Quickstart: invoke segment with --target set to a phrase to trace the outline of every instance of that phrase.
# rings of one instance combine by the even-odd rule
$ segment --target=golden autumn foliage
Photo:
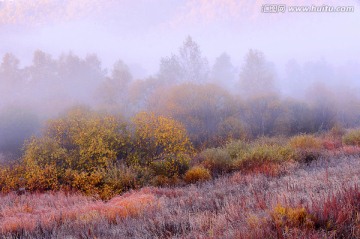
[[[134,125],[135,129],[135,146],[142,149],[146,156],[151,157],[154,159],[162,158],[165,154],[175,154],[188,153],[192,151],[192,147],[185,130],[182,124],[173,119],[162,116],[156,116],[155,114],[143,112],[136,115],[133,120]]]
[[[28,190],[32,191],[37,190],[44,191],[42,190],[74,189],[82,191],[87,194],[98,194],[103,198],[107,198],[121,191],[116,183],[112,182],[107,175],[118,159],[125,157],[129,146],[129,135],[126,130],[126,125],[115,116],[99,114],[84,108],[79,107],[71,110],[63,117],[58,119],[49,121],[42,137],[34,137],[27,141],[21,163],[24,170],[18,177],[22,177],[24,181],[24,187]]]
[[[201,166],[195,166],[187,171],[184,177],[185,182],[189,183],[193,183],[210,180],[211,179],[211,175],[209,170]]]
[[[292,148],[300,150],[308,150],[312,149],[316,150],[321,148],[321,144],[320,140],[315,137],[311,135],[301,134],[303,135],[298,135],[291,138],[289,143]]]
[[[308,163],[319,158],[320,156],[320,150],[321,150],[323,146],[321,141],[317,138],[315,136],[311,135],[301,134],[303,135],[298,135],[291,138],[289,142],[290,147],[296,150],[298,156],[298,160],[301,161]]]
[[[313,228],[314,226],[314,222],[313,217],[306,209],[302,207],[294,208],[290,207],[286,207],[279,205],[277,205],[273,210],[271,213],[271,217],[273,222],[274,223],[276,228],[280,228],[286,231],[290,228],[294,228],[294,227],[298,228],[302,227],[303,228]]]
[[[113,196],[129,189],[156,182],[152,179],[162,176],[167,181],[176,182],[177,178],[187,171],[193,149],[183,125],[172,119],[148,113],[140,113],[134,117],[131,123],[126,123],[114,115],[101,114],[78,106],[69,111],[63,117],[48,121],[42,137],[32,137],[26,142],[23,155],[20,162],[12,167],[5,167],[0,170],[0,190],[6,192],[23,188],[30,191],[61,190],[78,190],[89,195],[97,195],[104,199],[108,199]]]
[[[6,193],[7,193],[16,188],[17,189],[23,187],[23,181],[20,175],[21,175],[23,171],[23,167],[19,165],[15,165],[9,166],[2,165],[0,168],[0,191]]]
[[[126,152],[129,141],[129,137],[126,129],[126,125],[114,116],[110,115],[103,115],[81,108],[75,108],[67,113],[66,117],[49,121],[45,134],[56,141],[59,145],[67,151],[67,155],[71,158],[67,159],[70,168],[77,170],[83,170],[90,172],[99,167],[106,167],[109,163],[113,162],[118,158],[124,157]]]
[[[182,174],[187,170],[190,159],[190,155],[193,150],[192,146],[185,129],[182,124],[170,118],[162,116],[156,116],[155,114],[143,112],[136,115],[133,119],[133,123],[135,131],[134,136],[134,151],[128,156],[129,164],[151,170],[156,175],[171,176]]]
[[[349,145],[360,146],[360,129],[356,129],[358,130],[351,130],[344,135],[342,139],[344,144],[347,145]]]

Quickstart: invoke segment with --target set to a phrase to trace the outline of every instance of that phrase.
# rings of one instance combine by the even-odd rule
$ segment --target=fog
[[[197,135],[206,132],[199,141],[206,140],[211,129],[228,124],[223,119],[237,119],[250,136],[295,133],[330,129],[337,122],[346,127],[355,127],[359,124],[360,68],[360,5],[358,0],[348,1],[265,0],[257,1],[233,0],[140,0],[136,1],[66,0],[0,0],[0,55],[2,59],[0,69],[0,145],[0,151],[9,148],[19,148],[25,138],[38,133],[42,122],[59,114],[74,105],[88,105],[95,109],[118,112],[129,118],[141,110],[149,110],[176,118]],[[205,107],[200,118],[205,122],[210,117],[219,118],[199,131],[187,122],[185,114],[194,115],[193,103],[204,99],[204,105],[211,107],[210,98],[200,98],[190,102],[190,90],[194,94],[211,94],[218,97],[222,103],[227,102],[216,114],[208,115]],[[288,6],[354,6],[354,12],[306,12],[262,13],[262,6],[269,3],[284,4]],[[284,116],[285,112],[294,112],[293,102],[307,104],[309,112],[300,115],[321,113],[315,124],[296,130],[289,122],[288,130],[278,127],[284,119],[293,119],[296,114]],[[257,119],[265,117],[263,108],[255,110],[261,100],[268,102],[281,102],[276,117],[271,113],[268,130],[254,125]],[[186,113],[174,113],[165,103],[172,100],[187,109]],[[14,109],[25,114],[14,113]]]
[[[358,1],[342,1],[340,6],[355,6],[355,13],[284,13],[280,14],[261,13],[261,6],[272,2],[293,5],[340,5],[338,1],[249,1],[234,0],[220,1],[143,1],[52,1],[31,0],[2,1],[0,13],[1,33],[2,44],[0,50],[2,54],[10,51],[24,59],[23,63],[29,63],[34,50],[40,49],[55,55],[71,50],[82,56],[88,53],[96,53],[101,59],[105,66],[110,67],[119,57],[129,64],[140,64],[149,75],[156,72],[160,58],[169,54],[177,49],[187,35],[191,35],[211,62],[224,51],[230,54],[236,64],[240,64],[246,51],[251,48],[260,49],[272,60],[283,66],[289,59],[294,58],[302,62],[324,58],[337,64],[344,63],[349,60],[358,61],[360,33],[356,30],[360,24],[358,11],[359,5]]]

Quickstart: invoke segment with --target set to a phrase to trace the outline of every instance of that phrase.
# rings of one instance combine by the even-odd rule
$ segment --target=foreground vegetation
[[[27,194],[19,196],[12,193],[2,196],[0,201],[1,235],[5,238],[169,238],[356,238],[360,236],[359,220],[360,192],[359,188],[360,162],[358,156],[340,156],[330,159],[319,159],[308,164],[290,163],[281,165],[280,169],[282,173],[275,177],[260,173],[252,173],[246,174],[238,172],[208,182],[181,187],[164,188],[148,187],[119,196],[105,202],[81,195],[50,192],[42,194]]]
[[[359,207],[360,203],[360,147],[358,142],[360,130],[345,130],[339,127],[316,135],[302,134],[291,137],[261,137],[254,139],[233,139],[217,147],[202,149],[194,148],[183,125],[174,119],[150,113],[139,113],[129,121],[119,116],[95,112],[83,107],[76,107],[67,112],[63,117],[49,121],[41,134],[26,141],[22,158],[11,163],[4,163],[0,169],[0,189],[2,193],[0,203],[0,235],[5,238],[171,238],[354,238],[360,237]]]
[[[346,133],[342,128],[334,128],[329,132],[318,136],[310,135],[299,135],[289,138],[282,137],[274,138],[261,137],[254,140],[230,140],[221,146],[202,150],[198,148],[194,149],[183,124],[171,118],[144,112],[139,113],[130,120],[126,120],[117,115],[95,112],[83,107],[75,107],[60,118],[48,121],[41,135],[31,138],[25,143],[23,155],[19,160],[0,168],[0,190],[4,193],[21,190],[33,192],[56,191],[80,191],[87,195],[97,196],[102,199],[109,199],[114,196],[129,190],[151,185],[156,186],[172,186],[203,181],[236,171],[248,172],[255,171],[262,171],[273,176],[277,175],[282,164],[294,162],[309,162],[317,159],[327,153],[326,149],[333,150],[344,150],[342,142],[346,145],[358,146],[359,131],[353,130]]]

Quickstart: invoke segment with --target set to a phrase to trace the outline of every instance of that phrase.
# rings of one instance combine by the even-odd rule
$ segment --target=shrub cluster
[[[195,166],[187,171],[184,177],[185,182],[190,183],[194,183],[204,181],[211,179],[210,171],[207,169],[201,166]]]
[[[109,198],[126,190],[149,183],[150,179],[158,177],[168,180],[182,176],[188,169],[192,147],[183,126],[176,121],[168,118],[148,113],[141,113],[136,116],[131,123],[127,123],[116,116],[96,113],[85,108],[79,107],[71,110],[63,117],[58,119],[49,121],[41,137],[34,137],[26,142],[24,153],[19,163],[11,168],[3,168],[0,172],[1,176],[0,183],[1,191],[5,192],[22,188],[32,191],[59,190],[78,190],[90,195],[98,195],[102,198]]]
[[[250,147],[246,152],[236,159],[235,164],[236,169],[252,169],[260,166],[264,164],[270,163],[279,164],[286,161],[289,161],[295,158],[295,155],[292,149],[286,146],[273,145],[263,144],[255,144]]]
[[[343,137],[343,143],[346,145],[360,146],[360,129],[356,129],[358,130],[352,130],[346,133]]]
[[[314,222],[313,216],[309,214],[309,212],[303,207],[291,208],[293,207],[285,207],[281,205],[277,205],[270,214],[273,223],[276,228],[284,231],[290,228],[302,228],[309,229],[313,228],[315,223]]]
[[[203,160],[201,164],[206,168],[211,171],[211,172],[214,176],[222,174],[232,172],[233,168],[234,161],[227,151],[222,148],[210,148],[203,151],[200,156],[204,159]]]
[[[358,238],[360,234],[359,226],[359,219],[358,215],[360,198],[359,190],[356,186],[355,188],[349,188],[335,194],[329,195],[321,200],[314,201],[310,207],[293,207],[278,205],[270,212],[270,222],[279,234],[277,235],[285,235],[291,231],[316,232],[314,231],[331,232],[334,238]]]
[[[312,135],[303,134],[292,137],[289,142],[289,143],[292,148],[300,150],[308,150],[312,149],[317,150],[321,148],[321,142],[314,136]]]
[[[164,186],[176,185],[181,182],[192,183],[209,180],[213,177],[237,171],[262,173],[269,176],[275,176],[281,173],[282,163],[297,160],[309,162],[320,157],[325,142],[317,137],[304,134],[295,136],[289,139],[282,137],[261,137],[251,142],[243,140],[232,140],[220,147],[214,148],[208,148],[198,153],[196,160],[191,161],[195,152],[184,127],[181,123],[169,117],[159,116],[152,113],[140,112],[128,122],[119,116],[95,112],[83,107],[75,107],[59,118],[48,121],[42,135],[38,137],[33,137],[26,141],[23,154],[19,162],[11,165],[0,167],[0,192],[7,192],[15,190],[40,191],[53,190],[80,191],[88,195],[97,195],[101,198],[106,199],[133,188],[138,188],[145,185]],[[342,137],[345,144],[353,145],[354,151],[358,150],[360,131],[352,130]],[[334,130],[334,135],[340,138],[340,130]]]
[[[319,158],[321,155],[322,143],[319,139],[312,135],[302,134],[290,138],[289,144],[291,148],[295,150],[297,154],[298,160],[303,162],[308,163]]]
[[[207,149],[200,153],[201,161],[201,165],[210,170],[213,176],[215,176],[237,170],[252,170],[258,167],[260,167],[266,164],[273,166],[296,158],[294,150],[288,146],[284,146],[276,140],[270,142],[263,138],[250,144],[243,141],[232,141],[228,143],[223,147]]]

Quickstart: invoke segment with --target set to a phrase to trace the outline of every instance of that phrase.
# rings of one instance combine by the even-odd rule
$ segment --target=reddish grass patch
[[[140,215],[149,207],[155,206],[156,200],[155,196],[151,194],[135,193],[122,197],[118,196],[110,200],[104,208],[105,214],[108,220],[115,222],[117,217],[124,218],[129,216],[136,217]],[[158,206],[160,205],[156,204]],[[100,207],[101,212],[102,211]]]
[[[343,146],[343,149],[342,147],[343,152],[347,155],[360,155],[360,147],[356,146]]]
[[[136,217],[140,215],[145,211],[153,207],[159,207],[160,204],[156,202],[155,196],[151,194],[142,192],[129,193],[124,196],[119,196],[114,198],[107,202],[91,199],[93,198],[77,195],[72,195],[68,196],[61,192],[56,193],[39,194],[16,196],[18,195],[6,195],[1,203],[0,214],[0,231],[2,234],[18,232],[22,230],[33,232],[39,226],[46,229],[51,229],[54,225],[69,222],[74,222],[82,224],[99,221],[104,218],[110,222],[115,223],[117,218]]]
[[[273,177],[278,176],[283,172],[282,169],[282,168],[279,164],[271,163],[265,163],[263,164],[258,166],[250,170],[249,173],[262,174]]]
[[[337,237],[341,238],[342,236],[350,234],[354,238],[360,238],[360,190],[358,186],[351,188],[344,188],[342,191],[332,195],[327,195],[323,200],[315,201],[309,208],[310,213],[314,216],[315,227],[325,230],[331,230],[336,232]]]
[[[328,139],[326,138],[322,140],[322,144],[323,148],[325,148],[327,150],[334,150],[338,149],[342,147],[342,144],[340,140]]]

